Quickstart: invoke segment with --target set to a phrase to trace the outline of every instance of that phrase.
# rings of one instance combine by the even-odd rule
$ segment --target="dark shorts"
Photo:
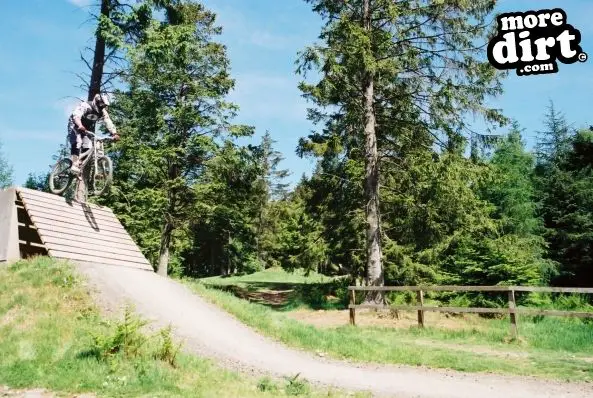
[[[75,155],[80,156],[82,147],[83,151],[81,152],[86,152],[89,149],[90,145],[87,138],[82,136],[76,129],[73,124],[74,123],[69,123],[68,128],[68,139],[70,146],[70,151],[71,155]]]

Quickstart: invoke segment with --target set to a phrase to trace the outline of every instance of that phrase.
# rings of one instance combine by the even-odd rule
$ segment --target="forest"
[[[273,267],[346,276],[349,284],[390,285],[442,284],[457,285],[593,286],[593,128],[573,125],[552,102],[541,112],[543,124],[534,150],[526,150],[524,127],[487,105],[487,99],[503,95],[502,82],[507,75],[489,65],[484,49],[493,32],[494,0],[419,1],[356,0],[344,2],[329,0],[305,0],[324,20],[317,43],[300,51],[295,71],[302,79],[299,89],[312,106],[307,116],[318,127],[315,133],[304,132],[295,149],[299,156],[317,160],[311,177],[303,176],[293,188],[286,182],[291,171],[282,167],[283,154],[277,151],[271,134],[234,122],[239,106],[226,100],[235,85],[226,48],[218,39],[224,26],[218,26],[215,14],[194,0],[102,0],[96,19],[96,44],[89,60],[88,98],[100,91],[112,92],[111,114],[122,139],[107,148],[115,169],[111,192],[95,201],[112,209],[159,274],[198,277],[247,274]],[[48,173],[32,173],[24,186],[46,191]],[[466,120],[476,114],[498,132],[472,130]],[[11,166],[0,157],[0,186],[11,185]],[[309,71],[319,74],[318,81],[307,81]],[[56,148],[56,158],[66,149]]]

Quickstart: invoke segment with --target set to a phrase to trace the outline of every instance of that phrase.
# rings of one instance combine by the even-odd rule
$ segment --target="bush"
[[[287,378],[287,384],[285,390],[287,395],[304,395],[309,393],[310,389],[309,385],[306,381],[298,380],[299,375],[298,373],[295,377],[291,378]]]
[[[123,320],[112,325],[107,323],[109,329],[107,333],[94,334],[92,337],[93,342],[91,347],[90,354],[100,360],[106,361],[112,364],[115,357],[120,355],[126,358],[135,358],[146,359],[151,358],[166,362],[172,366],[176,366],[176,358],[181,346],[173,344],[172,331],[171,326],[160,330],[157,335],[160,336],[160,343],[154,344],[149,344],[151,339],[143,334],[141,330],[148,322],[135,315],[131,307],[126,305]],[[149,350],[151,346],[154,347],[154,351]]]
[[[263,377],[258,383],[258,389],[263,392],[276,392],[278,389],[278,387],[270,377]]]
[[[130,307],[125,308],[123,322],[116,322],[115,329],[112,333],[106,335],[102,334],[97,334],[93,336],[93,345],[91,350],[98,359],[105,359],[114,355],[121,354],[126,358],[139,356],[142,347],[146,341],[146,337],[141,333],[140,329],[148,323],[134,315]]]

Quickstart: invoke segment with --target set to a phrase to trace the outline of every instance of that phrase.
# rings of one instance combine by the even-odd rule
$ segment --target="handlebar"
[[[112,141],[115,139],[112,137],[105,136],[101,137],[96,137],[98,136],[94,133],[89,131],[86,131],[82,133],[93,137],[95,137],[96,141]]]

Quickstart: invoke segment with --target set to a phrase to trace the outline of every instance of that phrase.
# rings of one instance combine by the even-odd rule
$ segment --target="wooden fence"
[[[567,316],[585,318],[593,318],[593,312],[549,310],[516,307],[515,292],[539,292],[562,293],[578,293],[593,294],[593,288],[572,288],[550,287],[516,286],[393,286],[349,286],[350,296],[350,324],[355,325],[355,309],[360,308],[410,310],[417,310],[419,327],[424,327],[424,312],[429,311],[459,313],[494,313],[509,314],[512,336],[517,338],[517,314],[536,315]],[[461,307],[438,307],[424,306],[424,295],[427,291],[476,292],[508,292],[508,308]],[[410,292],[415,291],[417,295],[417,306],[401,305],[356,304],[356,291],[389,291]]]

